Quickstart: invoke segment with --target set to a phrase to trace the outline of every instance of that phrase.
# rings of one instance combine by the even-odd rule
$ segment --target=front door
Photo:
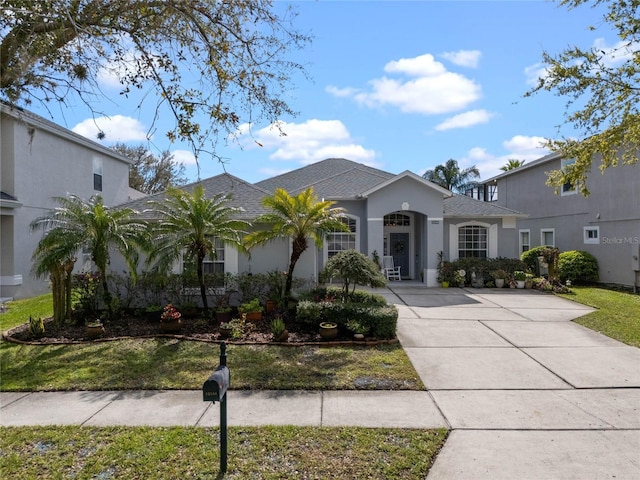
[[[410,237],[409,233],[395,233],[391,232],[389,236],[389,254],[393,256],[394,266],[401,266],[401,276],[406,278],[410,276],[410,266],[409,262],[410,256],[410,248],[409,241]]]

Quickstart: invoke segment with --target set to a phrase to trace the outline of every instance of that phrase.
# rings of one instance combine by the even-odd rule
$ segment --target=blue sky
[[[509,158],[532,160],[549,153],[540,147],[542,139],[576,134],[568,127],[558,128],[563,122],[565,99],[545,92],[528,99],[523,96],[542,69],[540,63],[543,50],[555,53],[571,45],[607,49],[619,40],[600,20],[601,14],[587,6],[571,11],[547,1],[321,1],[295,1],[299,14],[296,23],[300,31],[312,33],[314,40],[302,54],[311,80],[295,76],[289,104],[299,116],[281,119],[287,137],[279,137],[269,125],[252,125],[253,139],[244,135],[246,124],[237,137],[244,148],[232,144],[218,152],[227,159],[225,170],[251,183],[328,157],[343,157],[394,173],[408,170],[419,174],[454,157],[462,167],[477,165],[483,178],[494,176]],[[139,111],[135,101],[125,102],[105,75],[100,85],[110,98],[101,107],[110,117],[94,121],[89,111],[81,107],[50,110],[55,122],[96,140],[97,124],[108,134],[103,143],[108,146],[119,140],[134,145],[144,142],[152,120],[154,102],[149,102]],[[165,115],[155,131],[152,144],[157,148],[174,152],[175,158],[185,163],[190,180],[196,180],[198,172],[186,145],[169,143],[163,133],[172,127],[171,118]],[[209,158],[200,159],[200,178],[221,174],[222,166]],[[50,114],[34,105],[33,110],[51,119]],[[602,25],[592,32],[587,28],[591,25]]]

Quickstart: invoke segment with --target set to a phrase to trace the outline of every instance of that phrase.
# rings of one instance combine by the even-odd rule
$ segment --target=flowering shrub
[[[169,304],[165,306],[161,315],[161,321],[173,321],[181,318],[181,313],[171,304]]]

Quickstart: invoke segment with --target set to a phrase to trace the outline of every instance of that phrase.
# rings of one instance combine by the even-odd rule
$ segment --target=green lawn
[[[577,323],[632,346],[640,347],[640,296],[634,294],[593,287],[571,287],[573,293],[558,295],[560,296],[599,309],[587,315],[574,320]]]
[[[0,478],[7,479],[38,480],[67,478],[82,479],[152,479],[157,480],[183,478],[213,479],[218,477],[219,459],[218,428],[139,428],[121,427],[93,428],[72,426],[64,427],[40,427],[0,428]],[[228,469],[226,479],[279,479],[324,478],[409,479],[426,478],[429,469],[447,436],[445,429],[431,430],[343,428],[277,427],[243,428],[229,428]]]
[[[162,338],[154,339],[137,339],[69,345],[20,345],[3,342],[0,346],[0,391],[156,389],[199,389],[219,362],[219,346],[215,344]],[[228,364],[233,376],[233,389],[319,389],[328,390],[366,388],[371,389],[425,389],[401,345],[350,348],[346,347],[286,346],[263,345],[257,346],[229,345],[227,349]]]
[[[27,299],[11,301],[6,304],[8,308],[6,312],[0,314],[0,331],[3,332],[17,326],[29,322],[29,316],[47,318],[53,316],[52,299],[51,294],[45,294],[40,296],[34,297]]]

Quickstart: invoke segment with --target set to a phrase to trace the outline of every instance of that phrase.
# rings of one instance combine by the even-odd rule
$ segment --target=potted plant
[[[369,332],[369,326],[365,325],[358,321],[354,319],[347,321],[347,329],[354,333],[354,339],[359,340],[363,340],[365,335]]]
[[[452,264],[444,259],[444,254],[441,250],[438,254],[437,277],[437,281],[440,282],[443,288],[448,288],[450,283],[453,279],[454,273]]]
[[[221,323],[225,323],[229,322],[232,318],[232,307],[228,306],[217,306],[215,309],[215,317],[217,321]]]
[[[523,271],[517,270],[519,271],[514,271],[513,277],[516,282],[516,284],[517,288],[522,289],[525,287],[526,273]]]
[[[454,272],[454,282],[457,286],[461,288],[465,286],[466,274],[465,270],[463,269],[459,269]]]
[[[498,269],[490,273],[493,278],[495,283],[496,288],[503,288],[505,283],[505,281],[508,277],[508,273],[504,270],[502,269]]]
[[[174,333],[180,331],[182,324],[181,318],[182,314],[171,304],[165,306],[161,315],[161,330],[166,333]]]
[[[250,301],[241,304],[239,308],[240,313],[246,315],[246,320],[253,321],[258,321],[262,319],[262,307],[258,298],[255,298]]]
[[[85,323],[86,334],[89,338],[93,339],[97,338],[101,336],[105,333],[104,327],[100,319],[93,321],[89,321]]]
[[[273,335],[274,341],[279,342],[286,342],[289,334],[285,324],[281,316],[277,316],[271,321],[270,328],[271,332]]]
[[[146,307],[144,311],[146,319],[151,322],[155,322],[159,321],[162,313],[163,309],[161,305],[157,305],[153,304],[155,305],[150,305]]]
[[[199,310],[196,302],[190,300],[181,303],[180,308],[181,313],[184,318],[194,318],[198,316]]]
[[[338,333],[338,328],[336,323],[332,322],[323,322],[319,324],[320,335],[323,340],[331,340],[336,338]]]
[[[525,283],[525,287],[526,289],[530,289],[533,288],[533,283],[534,275],[530,273],[526,273]]]

